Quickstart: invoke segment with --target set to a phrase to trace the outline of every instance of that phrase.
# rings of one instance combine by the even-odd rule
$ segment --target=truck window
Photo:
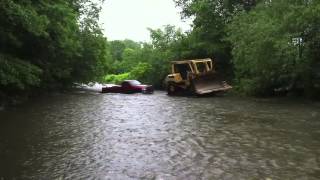
[[[131,85],[136,86],[137,85],[141,85],[141,83],[140,82],[136,80],[131,80],[133,81],[129,81]]]
[[[123,87],[127,87],[130,86],[130,83],[126,81],[122,82],[121,86]]]

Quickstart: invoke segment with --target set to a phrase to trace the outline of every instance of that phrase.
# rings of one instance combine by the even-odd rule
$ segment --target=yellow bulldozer
[[[232,88],[227,82],[223,80],[215,70],[215,65],[211,59],[207,58],[207,59],[186,60],[180,61],[172,61],[172,74],[170,74],[166,77],[165,82],[166,88],[169,95],[174,95],[182,92],[186,92],[191,94],[202,95],[206,94],[226,91]]]

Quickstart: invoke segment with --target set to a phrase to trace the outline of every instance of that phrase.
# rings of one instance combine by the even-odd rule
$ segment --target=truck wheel
[[[167,88],[167,91],[168,95],[172,95],[175,94],[176,90],[176,88],[173,84],[169,84]]]

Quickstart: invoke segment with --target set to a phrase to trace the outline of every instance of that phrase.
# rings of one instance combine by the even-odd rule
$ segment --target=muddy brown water
[[[300,100],[278,99],[262,99],[227,97],[207,97],[203,98],[185,97],[168,97],[165,92],[157,91],[154,95],[132,94],[102,94],[94,92],[78,91],[70,93],[54,95],[44,98],[39,98],[18,107],[5,110],[0,112],[0,179],[135,179],[179,179],[183,180],[214,179],[320,179],[320,104]]]

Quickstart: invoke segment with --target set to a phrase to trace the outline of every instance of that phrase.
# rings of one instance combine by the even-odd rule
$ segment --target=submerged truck
[[[179,61],[173,61],[171,69],[172,73],[167,76],[165,80],[166,90],[167,88],[168,95],[173,95],[184,92],[191,94],[201,95],[219,92],[223,92],[233,88],[215,71],[215,66],[213,62],[210,58],[206,59],[187,60]]]

